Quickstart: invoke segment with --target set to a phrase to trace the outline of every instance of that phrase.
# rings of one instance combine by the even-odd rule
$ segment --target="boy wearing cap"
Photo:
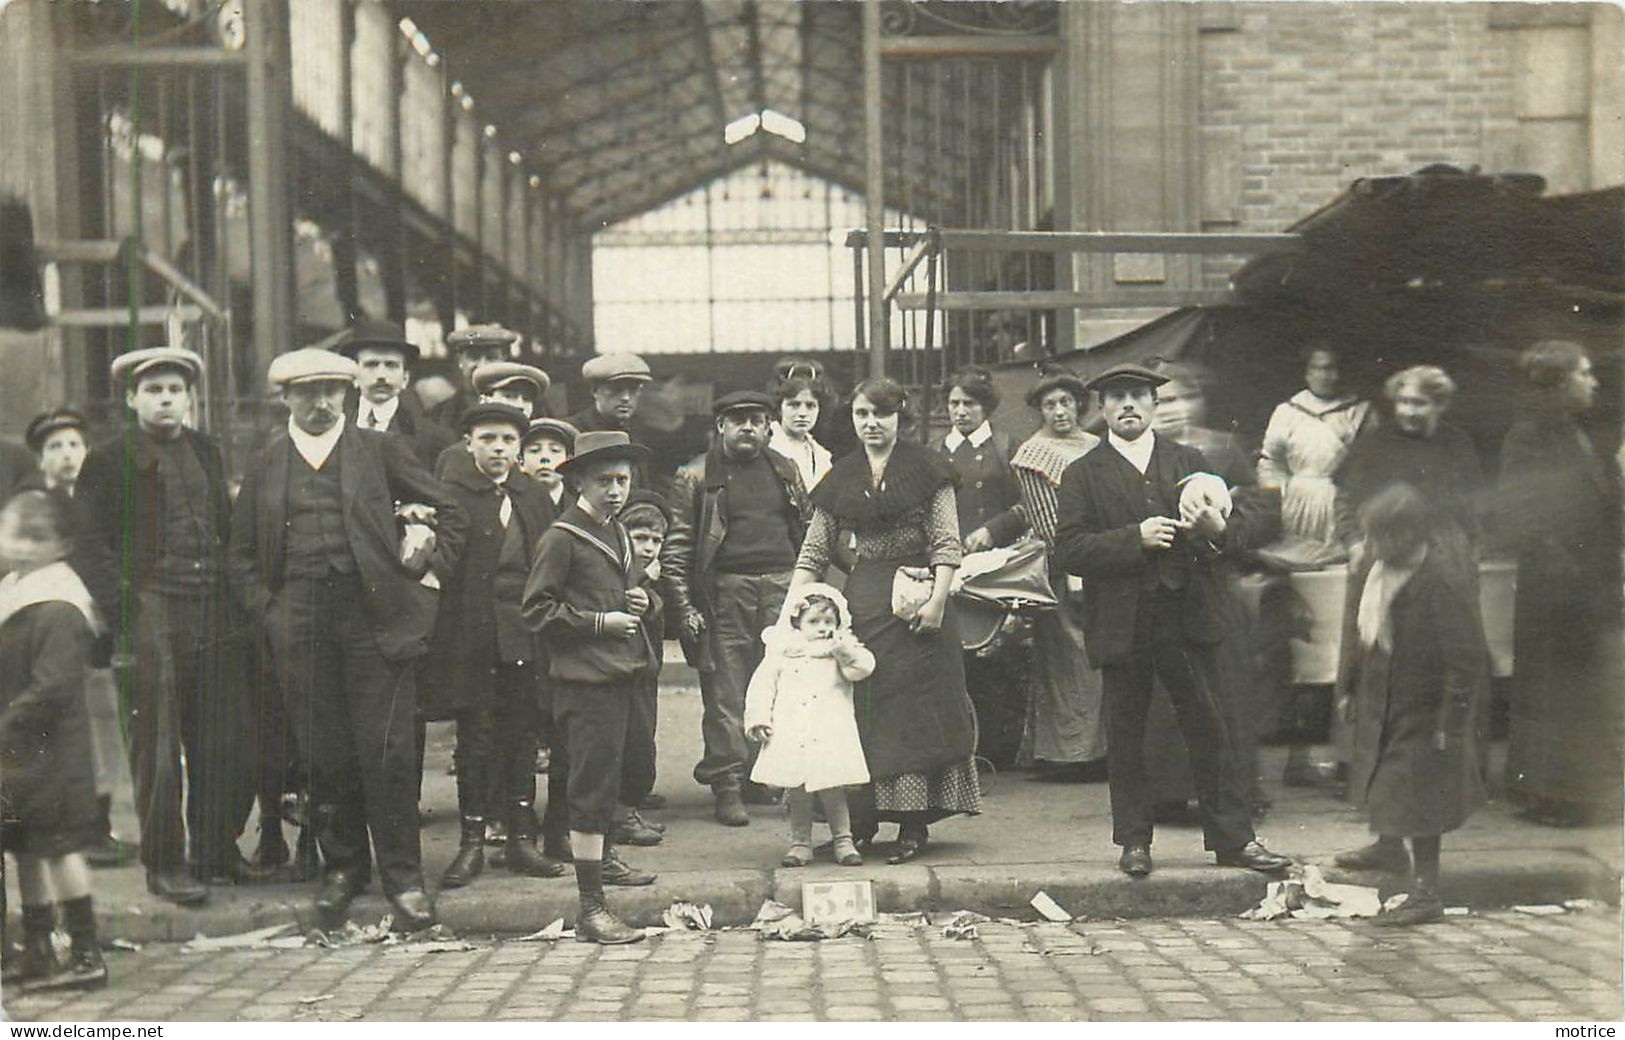
[[[121,436],[88,453],[74,498],[79,530],[75,564],[114,631],[114,652],[125,706],[129,756],[149,891],[183,906],[204,901],[208,889],[187,873],[188,831],[197,875],[211,881],[248,880],[251,873],[235,847],[255,794],[246,768],[249,733],[240,621],[226,585],[231,506],[217,442],[187,425],[203,361],[190,350],[163,347],[132,351],[113,359],[112,385],[123,390],[129,417]],[[182,815],[182,753],[185,757],[185,819]]]
[[[1102,670],[1108,734],[1109,780],[1114,842],[1123,848],[1118,868],[1135,878],[1150,874],[1153,824],[1142,753],[1153,678],[1160,678],[1174,704],[1194,775],[1206,846],[1220,864],[1274,872],[1292,862],[1258,843],[1252,827],[1247,786],[1216,699],[1220,691],[1215,650],[1228,633],[1231,555],[1245,547],[1249,525],[1243,511],[1230,511],[1227,492],[1199,451],[1153,433],[1157,388],[1166,378],[1138,365],[1115,365],[1086,385],[1096,392],[1108,429],[1107,442],[1068,465],[1058,491],[1056,557],[1066,571],[1085,578],[1084,639],[1091,663]]]
[[[35,417],[30,423],[25,433],[25,441],[38,460],[43,489],[55,492],[66,498],[71,498],[88,452],[85,417],[71,408],[58,408]]]
[[[462,413],[479,402],[478,393],[473,388],[472,373],[482,364],[507,360],[519,338],[518,334],[495,324],[479,324],[454,331],[446,337],[447,346],[456,357],[461,381],[454,395],[438,403],[428,411],[431,418],[449,431],[459,429]]]
[[[678,472],[672,489],[673,521],[662,564],[687,661],[698,670],[703,702],[704,755],[693,771],[695,781],[713,788],[715,818],[727,827],[749,824],[743,800],[770,800],[758,785],[746,785],[756,748],[744,737],[743,718],[746,689],[765,652],[759,633],[777,623],[812,509],[795,462],[767,447],[775,401],[763,392],[739,391],[719,397],[712,407],[717,431],[710,451]]]
[[[356,393],[346,407],[346,417],[361,428],[381,430],[404,437],[424,466],[432,466],[443,450],[459,441],[451,431],[432,420],[424,410],[416,394],[405,392],[410,382],[412,370],[420,358],[419,348],[407,340],[400,327],[390,322],[367,319],[355,324],[336,350],[357,361]]]
[[[456,719],[455,765],[462,830],[459,851],[442,876],[441,888],[465,887],[483,873],[486,820],[506,820],[505,866],[511,871],[533,877],[560,877],[565,865],[543,858],[535,847],[538,824],[534,811],[539,673],[536,640],[521,617],[521,598],[539,539],[555,517],[546,491],[517,468],[521,439],[529,424],[521,413],[505,404],[481,403],[463,414],[465,449],[446,465],[442,480],[470,518],[468,539],[452,577],[443,586],[429,656],[423,672],[425,717]]]
[[[421,467],[403,441],[380,432],[354,428],[344,418],[343,402],[357,372],[355,362],[335,352],[305,348],[277,356],[268,373],[290,411],[288,426],[251,460],[237,501],[230,559],[234,590],[251,618],[265,630],[309,769],[312,812],[326,868],[315,906],[324,924],[336,924],[371,876],[371,850],[397,922],[410,930],[435,923],[435,909],[424,890],[417,825],[414,733],[417,664],[426,650],[434,613],[433,599],[401,556],[397,502],[414,504],[413,520],[433,524],[437,542],[428,565],[442,585],[451,579],[468,524],[461,506]]]
[[[478,404],[496,403],[514,408],[528,421],[539,406],[550,381],[545,372],[532,366],[506,361],[494,361],[480,364],[472,371],[471,382],[478,395]],[[448,467],[456,465],[467,452],[463,442],[458,441],[445,448],[437,459],[433,468],[437,477],[444,477]]]
[[[663,663],[664,607],[656,586],[661,578],[659,556],[670,525],[670,514],[665,500],[655,492],[634,489],[619,517],[629,536],[641,586],[648,594],[651,607],[640,617],[653,653],[653,665],[640,680],[630,709],[624,753],[620,797],[613,832],[614,840],[626,844],[649,846],[662,844],[665,825],[643,818],[640,808],[653,792],[656,775],[656,745],[659,673]]]
[[[647,459],[649,452],[619,431],[584,432],[577,438],[575,455],[560,467],[579,490],[580,497],[544,535],[524,593],[524,615],[546,643],[554,714],[567,746],[570,835],[580,899],[576,936],[582,942],[621,943],[640,941],[642,933],[623,924],[604,904],[603,884],[651,884],[653,875],[639,873],[620,860],[605,839],[614,821],[620,788],[623,751],[632,702],[655,659],[642,619],[653,603],[642,587],[629,535],[616,517],[629,497],[634,466]]]

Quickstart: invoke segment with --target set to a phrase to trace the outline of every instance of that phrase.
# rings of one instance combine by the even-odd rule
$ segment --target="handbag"
[[[912,621],[934,592],[934,574],[930,568],[915,566],[899,566],[894,574],[891,601],[893,615],[904,621]]]

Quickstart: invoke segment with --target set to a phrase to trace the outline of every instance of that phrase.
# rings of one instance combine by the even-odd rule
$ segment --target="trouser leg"
[[[199,863],[220,865],[236,859],[236,844],[251,809],[255,791],[249,767],[249,734],[244,656],[233,618],[220,615],[231,609],[221,589],[205,595],[191,617],[195,620],[190,632],[179,633],[175,653],[181,736],[186,754],[187,795],[185,816],[191,834],[193,857]]]
[[[494,739],[493,758],[500,806],[504,812],[521,802],[533,805],[536,795],[535,764],[538,741],[535,675],[530,669],[505,665],[498,668],[496,701],[493,709]]]
[[[346,623],[343,639],[344,675],[349,688],[347,705],[354,750],[359,759],[357,796],[360,800],[385,894],[423,888],[421,853],[416,817],[415,737],[417,661],[388,661],[380,654],[365,614],[359,611]]]
[[[1254,838],[1248,799],[1248,786],[1217,699],[1217,667],[1213,648],[1192,645],[1184,639],[1181,622],[1181,598],[1163,594],[1156,602],[1152,660],[1158,677],[1169,694],[1190,760],[1203,823],[1205,847],[1216,852],[1240,848]]]
[[[627,733],[622,763],[622,777],[619,797],[622,804],[635,808],[653,791],[656,775],[656,745],[658,677],[653,674],[637,682],[629,704]]]
[[[490,810],[497,807],[490,804],[490,786],[487,775],[491,770],[494,721],[490,711],[480,706],[457,712],[455,716],[455,743],[453,752],[459,813],[463,817],[487,817]]]
[[[1137,633],[1135,650],[1128,659],[1103,666],[1102,675],[1108,755],[1108,785],[1113,825],[1112,841],[1121,847],[1150,846],[1153,834],[1153,824],[1144,759],[1144,734],[1152,693],[1152,670],[1148,647],[1142,647]]]
[[[151,872],[179,871],[185,864],[185,834],[182,813],[181,745],[175,690],[176,676],[169,622],[162,597],[146,593],[139,594],[133,625],[133,663],[118,669],[121,699],[124,707],[136,811],[140,822],[142,864]]]
[[[745,737],[743,727],[744,696],[751,676],[763,657],[761,631],[777,621],[788,589],[789,573],[761,575],[717,574],[714,617],[708,618],[715,670],[700,675],[703,706],[702,730],[705,752],[693,775],[698,782],[715,787],[738,787],[748,775],[757,751]]]

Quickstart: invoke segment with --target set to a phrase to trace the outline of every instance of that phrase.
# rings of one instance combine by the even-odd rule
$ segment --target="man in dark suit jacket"
[[[436,459],[445,448],[457,442],[456,434],[429,417],[416,394],[406,392],[413,368],[420,357],[420,349],[405,339],[404,332],[393,323],[368,319],[356,323],[349,336],[335,349],[356,361],[358,366],[357,391],[346,401],[345,418],[360,428],[382,430],[404,438],[421,463],[432,470]]]
[[[190,350],[162,347],[129,352],[113,359],[112,382],[123,389],[130,417],[122,435],[87,455],[73,500],[77,531],[73,562],[114,632],[113,651],[127,716],[128,748],[149,891],[181,905],[203,902],[208,890],[185,873],[189,829],[196,873],[201,879],[231,882],[248,876],[235,845],[255,795],[247,769],[248,717],[242,623],[227,590],[226,558],[230,508],[220,449],[211,438],[186,425],[203,361]],[[182,755],[185,759],[185,821],[182,816]]]
[[[1109,430],[1107,442],[1068,466],[1058,493],[1057,555],[1064,569],[1085,579],[1084,641],[1092,664],[1102,669],[1108,732],[1109,780],[1114,842],[1123,848],[1119,868],[1134,877],[1150,874],[1153,826],[1143,761],[1144,732],[1154,676],[1160,678],[1174,703],[1195,776],[1206,845],[1220,864],[1272,871],[1290,863],[1257,842],[1251,825],[1246,778],[1241,775],[1216,697],[1220,695],[1214,651],[1226,633],[1229,554],[1244,546],[1246,517],[1233,512],[1223,480],[1212,476],[1200,451],[1154,435],[1151,428],[1161,376],[1137,365],[1118,365],[1093,380]]]
[[[269,370],[291,413],[287,432],[274,438],[251,462],[238,501],[229,561],[234,591],[251,617],[265,628],[288,707],[309,764],[312,809],[326,869],[315,907],[325,921],[337,922],[370,877],[369,832],[385,893],[394,905],[397,922],[411,928],[427,927],[436,918],[423,884],[417,826],[414,733],[417,662],[426,650],[434,613],[433,595],[401,558],[397,502],[431,510],[436,542],[429,565],[438,580],[448,581],[465,538],[468,518],[442,485],[427,474],[400,439],[350,426],[343,420],[343,399],[356,374],[355,362],[337,353],[309,348],[278,356]]]

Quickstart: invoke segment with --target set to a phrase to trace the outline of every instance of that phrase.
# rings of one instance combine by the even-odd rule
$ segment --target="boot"
[[[663,835],[642,820],[635,809],[622,809],[612,826],[612,835],[614,840],[623,844],[642,846],[655,846],[662,843]]]
[[[726,826],[737,827],[749,825],[750,819],[743,805],[740,791],[736,788],[718,788],[714,790],[715,801],[714,816],[718,822]]]
[[[37,986],[59,971],[52,935],[54,927],[52,903],[41,906],[23,906],[22,913],[24,939],[22,948],[9,958],[0,984],[9,989],[14,986],[26,990]]]
[[[1423,878],[1414,878],[1405,902],[1394,910],[1381,912],[1372,923],[1380,927],[1405,927],[1442,920],[1444,907],[1436,889]]]
[[[135,862],[139,856],[139,845],[122,841],[113,836],[111,825],[111,795],[98,796],[98,837],[94,843],[82,850],[87,863],[94,868],[117,867]]]
[[[579,909],[575,929],[576,942],[610,945],[626,944],[644,940],[643,931],[627,926],[607,908],[603,890],[603,862],[579,861],[576,865],[579,900]]]
[[[459,851],[442,876],[441,889],[453,889],[467,886],[482,873],[485,865],[484,841],[486,832],[486,821],[480,816],[463,815]]]
[[[562,863],[570,863],[574,860],[572,846],[567,832],[559,833],[543,833],[541,849],[544,856]]]
[[[1334,855],[1334,864],[1340,868],[1356,871],[1376,871],[1403,875],[1411,870],[1411,858],[1402,841],[1385,841],[1380,839],[1369,845]]]
[[[544,855],[536,846],[537,823],[532,803],[528,800],[521,800],[515,804],[510,815],[504,865],[510,872],[530,877],[553,878],[562,876],[568,871],[564,863]]]
[[[635,887],[651,885],[659,875],[639,870],[622,860],[606,837],[603,858],[600,865],[602,883],[622,887]]]
[[[64,924],[70,936],[70,951],[67,961],[37,988],[43,990],[84,990],[102,988],[108,984],[108,972],[97,937],[92,899],[89,895],[62,903]]]
[[[250,862],[260,868],[276,868],[287,864],[289,860],[289,850],[283,836],[281,819],[277,816],[262,814],[259,823],[259,838],[255,852]]]

